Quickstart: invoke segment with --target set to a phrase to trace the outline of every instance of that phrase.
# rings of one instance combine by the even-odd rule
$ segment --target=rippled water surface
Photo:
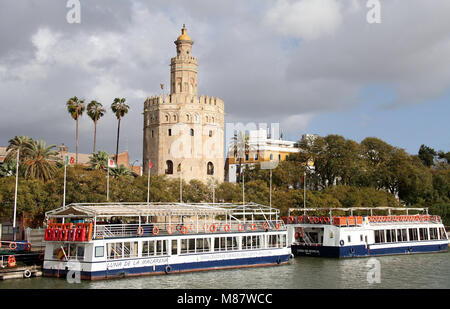
[[[377,257],[380,267],[380,283],[369,283],[367,279],[368,273],[374,267],[367,264],[373,261],[367,258],[351,259],[331,259],[307,257],[297,257],[291,260],[289,265],[270,267],[212,271],[121,279],[92,282],[85,281],[71,284],[64,279],[46,278],[19,279],[0,282],[0,289],[11,288],[17,289],[24,288],[38,288],[61,289],[66,288],[111,289],[163,289],[167,288],[188,289],[253,289],[258,288],[293,289],[316,288],[400,288],[404,289],[413,288],[450,288],[450,252],[444,253]]]

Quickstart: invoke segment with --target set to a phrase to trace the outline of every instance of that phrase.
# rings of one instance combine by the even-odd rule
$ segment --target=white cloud
[[[297,38],[308,40],[317,39],[325,35],[333,34],[342,22],[342,18],[340,10],[340,5],[337,0],[302,0],[293,2],[285,0],[278,0],[275,5],[267,13],[266,18],[267,22],[275,27],[281,34]]]

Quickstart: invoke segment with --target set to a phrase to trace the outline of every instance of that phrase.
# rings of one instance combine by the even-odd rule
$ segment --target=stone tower
[[[152,161],[153,166],[150,173],[176,178],[181,176],[186,182],[195,179],[208,183],[213,180],[223,182],[224,176],[224,103],[221,99],[202,95],[198,98],[198,82],[197,78],[198,66],[197,59],[192,56],[192,50],[193,42],[187,34],[187,29],[183,26],[182,32],[175,42],[177,55],[171,59],[171,65],[170,94],[164,97],[160,95],[147,98],[144,104],[143,165],[144,163],[144,172],[148,172],[148,162]]]

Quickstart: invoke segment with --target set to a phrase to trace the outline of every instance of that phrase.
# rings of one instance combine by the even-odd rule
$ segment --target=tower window
[[[209,137],[212,137],[213,133],[212,130],[209,130]]]
[[[273,154],[270,154],[270,160],[273,160]]]
[[[212,162],[208,162],[207,167],[207,174],[210,175],[214,175],[214,166]]]
[[[165,174],[173,174],[173,162],[171,160],[167,160],[169,161],[166,161],[166,167]]]
[[[194,129],[190,129],[190,135],[193,136],[194,136]]]
[[[152,129],[151,134],[152,139],[154,136],[154,131]]]
[[[256,162],[258,159],[258,154],[255,154],[254,159]]]
[[[281,154],[278,154],[278,160],[281,161]]]
[[[170,129],[168,129],[168,136],[172,136],[172,130]]]

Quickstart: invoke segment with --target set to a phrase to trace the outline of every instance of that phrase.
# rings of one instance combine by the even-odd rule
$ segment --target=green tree
[[[9,144],[6,150],[7,152],[4,162],[11,162],[16,161],[17,157],[17,151],[20,150],[19,157],[20,155],[19,162],[20,162],[22,158],[26,155],[26,151],[28,146],[28,144],[32,139],[27,136],[15,136],[14,138],[9,140]]]
[[[109,156],[107,152],[103,151],[98,151],[97,153],[93,153],[89,158],[89,162],[91,169],[97,170],[102,169],[106,169],[108,164]]]
[[[422,144],[418,152],[418,156],[423,163],[425,165],[429,167],[433,165],[434,157],[436,155],[436,151],[433,149],[429,147]]]
[[[43,140],[38,141],[30,140],[26,145],[26,156],[24,160],[23,170],[25,178],[40,179],[44,180],[45,183],[52,178],[55,172],[56,168],[56,164],[58,152],[52,149],[56,147],[56,145],[47,146]]]
[[[121,165],[115,168],[111,168],[109,172],[112,177],[113,177],[132,176],[133,175],[130,169],[129,169],[122,164]]]
[[[104,109],[102,104],[94,100],[87,105],[87,113],[89,117],[93,120],[94,124],[94,138],[93,153],[97,152],[96,151],[96,139],[97,123],[100,118],[104,116],[106,110]]]
[[[66,102],[67,111],[76,122],[76,164],[78,164],[78,150],[79,146],[78,127],[78,122],[79,118],[83,113],[85,109],[85,106],[84,99],[79,100],[76,96],[71,98]]]
[[[125,104],[126,99],[124,98],[115,98],[113,104],[112,102],[111,108],[115,115],[118,120],[117,140],[116,149],[116,155],[115,159],[117,164],[118,156],[119,142],[120,130],[120,126],[121,120],[128,112],[130,108],[127,104]]]

